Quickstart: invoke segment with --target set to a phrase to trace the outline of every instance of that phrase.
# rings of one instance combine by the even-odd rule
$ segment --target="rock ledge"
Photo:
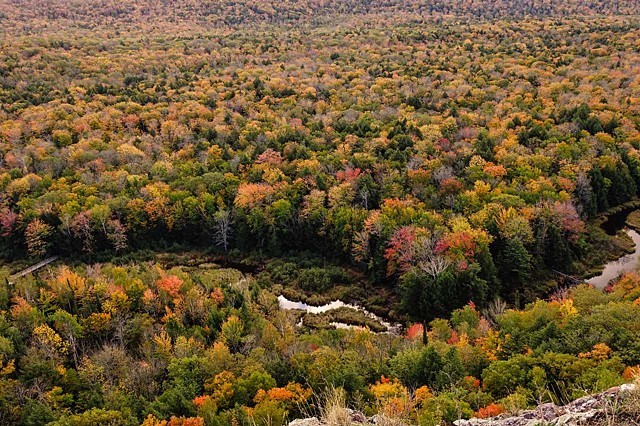
[[[564,406],[558,406],[552,403],[540,405],[537,409],[524,411],[517,416],[510,416],[506,414],[486,419],[473,418],[469,420],[459,420],[453,423],[458,426],[532,426],[544,424],[546,426],[573,426],[593,424],[594,421],[605,419],[607,415],[612,416],[612,410],[627,392],[637,389],[634,384],[626,384],[621,386],[612,388],[602,393],[586,396],[576,400]],[[610,424],[627,424],[615,422]]]
[[[459,420],[453,423],[457,426],[583,426],[606,424],[611,425],[640,425],[640,421],[635,415],[633,420],[624,418],[625,413],[620,413],[623,417],[613,421],[612,417],[615,410],[620,408],[620,402],[625,399],[629,392],[637,389],[635,384],[624,384],[601,393],[583,397],[563,406],[558,406],[552,403],[542,404],[537,409],[524,411],[516,416],[505,414],[496,417],[485,419],[474,418],[467,420]],[[383,417],[375,416],[368,418],[358,411],[345,409],[343,421],[339,424],[355,426],[367,426],[383,424],[388,424]],[[293,420],[288,426],[328,426],[324,422],[315,417]]]

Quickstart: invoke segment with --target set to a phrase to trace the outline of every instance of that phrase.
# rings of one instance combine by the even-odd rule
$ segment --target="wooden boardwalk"
[[[31,273],[53,262],[59,258],[59,256],[52,256],[25,269],[10,276],[9,281],[11,284],[15,280]]]

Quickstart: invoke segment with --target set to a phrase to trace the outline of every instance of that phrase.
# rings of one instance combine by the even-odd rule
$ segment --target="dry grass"
[[[627,391],[623,394],[617,394],[614,398],[605,400],[601,409],[603,410],[601,418],[591,424],[594,426],[616,426],[620,425],[631,426],[640,426],[640,380],[636,379],[635,384],[636,386],[634,390]]]
[[[627,393],[624,398],[623,404],[622,404],[620,417],[626,419],[624,424],[633,425],[640,425],[640,379],[635,379],[635,388]]]
[[[373,426],[374,423],[369,422],[363,418],[359,419],[353,417],[353,413],[359,413],[348,408],[346,397],[346,393],[342,388],[330,387],[320,395],[314,396],[315,404],[304,407],[302,410],[307,418],[317,417],[325,426]],[[412,424],[407,422],[403,415],[393,416],[382,414],[383,410],[379,409],[375,422],[375,426],[407,426]],[[357,416],[363,417],[361,413]]]
[[[353,421],[351,415],[352,411],[347,407],[346,398],[346,394],[344,390],[340,388],[330,388],[322,395],[320,403],[320,418],[322,422],[328,426],[368,426],[372,424],[368,422]],[[407,423],[400,418],[386,416],[382,414],[378,414],[376,422],[376,426],[407,426]]]
[[[320,411],[322,421],[328,426],[350,426],[352,425],[350,413],[346,405],[346,394],[344,390],[340,388],[330,388],[324,393]]]

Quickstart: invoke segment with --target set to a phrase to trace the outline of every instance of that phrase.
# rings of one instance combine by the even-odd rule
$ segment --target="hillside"
[[[640,179],[640,2],[631,0],[383,0],[215,1],[175,0],[0,0],[0,425],[280,426],[299,418],[323,416],[328,395],[368,417],[378,414],[397,424],[449,425],[458,420],[514,413],[548,403],[558,405],[635,380],[640,363],[640,275],[636,272]],[[595,277],[598,289],[583,284],[587,277]]]
[[[540,0],[431,0],[420,2],[409,0],[389,0],[381,1],[359,0],[315,0],[283,1],[265,0],[258,3],[246,0],[202,1],[151,0],[99,1],[94,0],[86,1],[35,0],[19,1],[3,0],[0,5],[5,22],[15,22],[43,24],[59,21],[81,25],[85,27],[121,25],[125,29],[133,24],[160,24],[167,21],[175,23],[205,26],[220,25],[233,27],[269,24],[289,25],[355,17],[383,17],[421,19],[429,20],[455,16],[473,19],[491,19],[535,17],[594,16],[607,15],[614,16],[639,15],[640,7],[635,0],[570,0],[559,2]]]

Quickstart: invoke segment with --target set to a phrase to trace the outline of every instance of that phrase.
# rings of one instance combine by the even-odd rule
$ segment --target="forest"
[[[436,425],[519,410],[546,401],[563,402],[631,380],[640,373],[640,275],[629,271],[602,291],[576,283],[598,272],[604,263],[630,251],[633,243],[623,231],[611,236],[599,226],[611,212],[640,207],[640,3],[632,0],[502,1],[324,0],[276,1],[124,1],[0,0],[0,423],[32,425],[285,425],[292,419],[322,412],[324,399],[338,399],[369,414],[382,413],[394,425]],[[322,314],[280,309],[282,297],[315,306],[340,299],[351,304]],[[38,272],[15,279],[12,274],[51,255],[60,259]]]

